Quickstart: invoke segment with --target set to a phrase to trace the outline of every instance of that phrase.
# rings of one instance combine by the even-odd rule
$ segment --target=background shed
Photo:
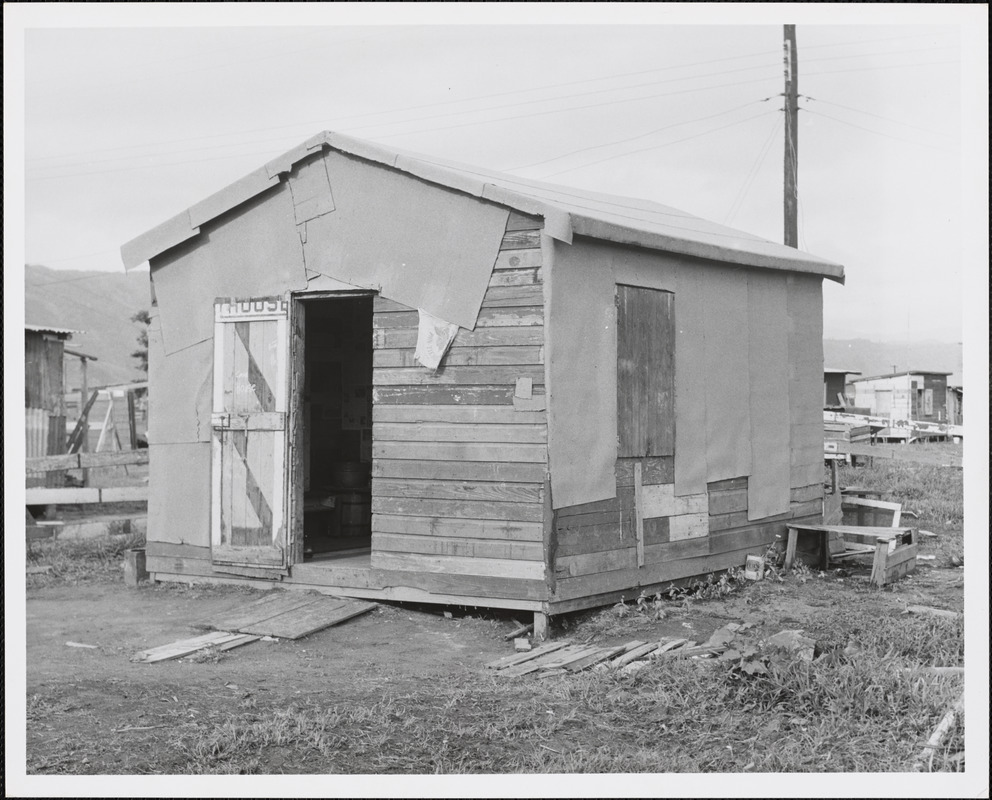
[[[48,326],[25,325],[25,384],[26,458],[63,454],[66,447],[66,417],[64,395],[64,355],[65,343],[76,331]],[[27,486],[60,486],[64,480],[64,473],[51,472],[46,474],[28,475]]]

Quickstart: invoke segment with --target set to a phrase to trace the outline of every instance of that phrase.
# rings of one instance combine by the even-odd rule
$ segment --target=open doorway
[[[372,379],[372,335],[373,299],[371,295],[350,295],[301,300],[305,314],[303,351],[302,436],[296,447],[302,450],[303,512],[303,555],[305,561],[319,561],[369,551],[371,546]]]

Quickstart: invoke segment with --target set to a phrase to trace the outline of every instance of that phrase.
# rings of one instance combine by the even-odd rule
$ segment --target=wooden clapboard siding
[[[543,503],[543,486],[535,483],[516,483],[487,481],[402,479],[373,478],[372,485],[373,494],[380,497],[467,500],[490,500],[509,503]]]
[[[430,555],[443,555],[472,558],[491,558],[541,562],[543,557],[543,545],[539,542],[520,542],[512,540],[490,540],[462,537],[451,537],[432,535],[409,535],[381,532],[374,532],[372,548],[378,552],[411,553]]]
[[[528,580],[543,580],[545,576],[545,566],[543,561],[531,561],[507,559],[450,556],[446,555],[428,555],[417,553],[400,553],[374,550],[372,558],[373,568],[384,570],[408,570],[422,572],[469,576],[485,576],[495,578],[514,578]]]
[[[491,386],[405,385],[399,386],[373,386],[373,404],[412,405],[432,404],[445,405],[489,405],[502,403],[513,406],[514,385]],[[533,393],[543,397],[544,391],[542,386]]]
[[[749,553],[760,553],[779,536],[784,538],[786,531],[786,521],[751,524],[746,527],[694,539],[645,547],[647,564],[643,567],[629,566],[609,571],[564,577],[559,574],[551,600],[563,602],[618,591],[636,592],[638,588],[700,575],[742,565]]]
[[[538,247],[533,249],[517,250],[501,252],[497,258],[494,267],[494,273],[499,273],[508,270],[539,268],[542,266],[542,252]]]
[[[506,308],[482,308],[476,322],[476,328],[536,326],[544,325],[543,306],[535,305]],[[412,328],[416,330],[419,319],[416,310],[409,311],[376,312],[374,320],[375,330],[386,330],[400,328]]]
[[[378,386],[401,385],[427,385],[431,386],[446,385],[513,385],[519,377],[530,378],[535,385],[544,385],[544,365],[492,365],[490,366],[442,366],[435,374],[421,367],[375,367],[373,374],[373,385]]]
[[[508,286],[522,286],[540,283],[538,270],[533,268],[494,270],[490,279],[489,287]]]
[[[544,346],[544,332],[541,326],[526,325],[521,327],[507,326],[477,328],[473,332],[459,328],[453,341],[453,347],[493,347]],[[373,336],[377,351],[398,348],[415,348],[417,340],[417,328],[378,328]]]
[[[436,516],[476,519],[530,522],[543,522],[542,506],[536,503],[532,504],[476,500],[454,500],[427,498],[381,497],[372,496],[372,514],[381,513],[430,518]]]
[[[511,215],[504,244],[483,300],[476,330],[459,329],[437,372],[426,370],[414,358],[419,317],[417,311],[379,298],[374,305],[373,407],[372,566],[377,575],[408,575],[409,585],[462,595],[470,585],[473,593],[483,597],[491,591],[521,591],[521,600],[547,596],[544,530],[547,447],[546,412],[529,410],[517,411],[513,403],[518,378],[530,379],[533,397],[544,396],[544,325],[539,220]],[[500,589],[483,589],[479,581],[507,581]]]
[[[502,240],[500,250],[504,251],[539,248],[540,246],[540,231],[536,230],[523,230],[521,231],[507,231]]]
[[[439,442],[377,442],[373,440],[373,461],[380,458],[391,459],[438,460],[449,461],[477,461],[522,462],[546,464],[546,445],[538,444],[485,443]]]
[[[541,482],[546,473],[546,467],[543,462],[478,462],[456,461],[425,461],[414,459],[395,459],[382,458],[374,460],[372,472],[374,477],[383,478],[404,478],[445,480],[494,481],[517,481],[531,483]]]
[[[373,421],[377,423],[459,423],[501,425],[530,425],[543,424],[546,418],[545,411],[518,411],[511,404],[503,405],[479,406],[413,405],[402,406],[392,405],[378,405],[373,408]]]
[[[431,423],[411,422],[374,422],[376,438],[381,442],[482,442],[497,443],[542,444],[547,441],[546,425],[537,423],[525,424],[450,423],[446,422]]]
[[[455,366],[524,366],[539,363],[543,360],[541,346],[479,346],[475,347],[453,346],[445,358],[445,363],[448,367]],[[373,367],[421,367],[415,359],[413,351],[409,348],[377,350],[374,355]]]
[[[515,521],[392,515],[380,513],[373,516],[372,525],[373,533],[385,533],[482,539],[491,541],[506,540],[530,542],[538,542],[542,541],[543,525],[539,523]]]

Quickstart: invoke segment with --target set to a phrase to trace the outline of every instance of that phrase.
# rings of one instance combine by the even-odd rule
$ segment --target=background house
[[[947,395],[947,376],[952,373],[920,370],[910,370],[891,374],[859,378],[854,380],[856,407],[869,409],[872,415],[895,419],[931,422],[948,422]]]

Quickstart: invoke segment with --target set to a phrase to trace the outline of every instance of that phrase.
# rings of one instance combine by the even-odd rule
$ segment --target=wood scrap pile
[[[573,644],[568,641],[553,642],[528,652],[505,657],[487,664],[487,668],[495,670],[501,676],[516,677],[539,672],[541,677],[580,672],[591,668],[621,670],[629,673],[645,665],[648,659],[675,657],[681,658],[700,657],[704,658],[718,656],[728,648],[733,632],[728,626],[719,630],[705,643],[701,644],[685,639],[664,639],[654,642],[632,641],[622,645],[608,646],[598,646],[585,644]],[[723,636],[726,631],[730,636]]]

